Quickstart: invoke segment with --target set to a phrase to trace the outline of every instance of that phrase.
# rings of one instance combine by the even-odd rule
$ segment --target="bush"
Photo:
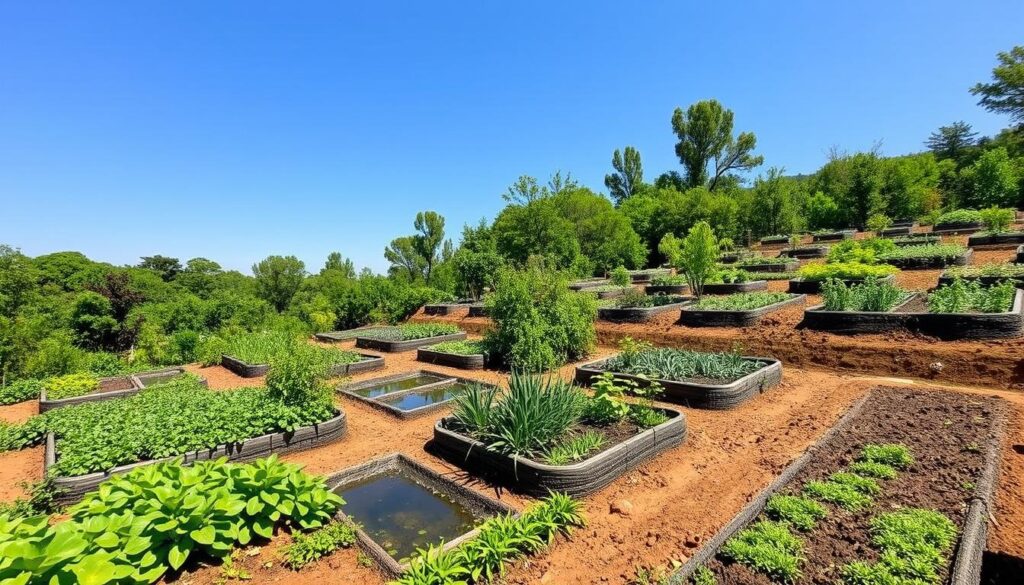
[[[344,522],[333,522],[309,534],[299,534],[295,535],[293,542],[285,547],[283,551],[285,562],[291,569],[297,570],[317,560],[339,548],[350,548],[357,540],[355,527]]]
[[[952,284],[943,285],[930,294],[927,299],[929,311],[933,313],[964,313],[968,312],[991,313],[1000,313],[1010,311],[1017,291],[1013,281],[1003,281],[996,285],[985,288],[977,281],[965,281],[959,278],[955,278]]]
[[[703,286],[715,272],[717,268],[718,252],[718,245],[713,231],[707,222],[700,221],[690,229],[688,234],[683,240],[680,248],[678,268],[682,270],[686,277],[691,290],[699,299],[703,293]]]
[[[961,209],[944,213],[935,218],[934,223],[935,227],[940,227],[946,224],[975,223],[979,223],[983,220],[980,212],[972,209]]]
[[[822,284],[821,292],[825,311],[853,311],[886,312],[890,310],[907,298],[907,292],[891,284],[880,282],[872,278],[867,278],[863,283],[847,286],[843,281],[835,279],[828,279]]]
[[[54,400],[75,397],[87,394],[97,389],[99,385],[99,379],[94,375],[90,373],[78,373],[47,379],[44,383],[47,393],[47,399]]]
[[[828,258],[829,263],[851,263],[876,264],[878,256],[896,251],[898,248],[894,242],[888,239],[875,237],[863,240],[845,240],[834,245],[829,251]]]
[[[866,222],[866,227],[877,234],[891,226],[893,222],[891,218],[883,214],[876,213],[871,215]]]
[[[559,273],[532,268],[522,271],[507,269],[499,273],[497,289],[485,302],[494,325],[486,332],[485,342],[490,355],[503,361],[504,365],[515,369],[537,372],[546,370],[585,356],[593,346],[596,338],[593,322],[596,317],[596,302],[590,295],[574,293],[568,289],[566,277]]]
[[[329,354],[318,350],[319,348],[298,343],[291,351],[277,354],[270,358],[270,369],[266,376],[265,382],[268,394],[272,398],[292,407],[300,407],[315,403],[331,403],[331,393],[322,383],[329,367]]]
[[[1009,231],[1009,228],[1015,219],[1016,215],[1014,210],[1004,208],[992,207],[979,212],[982,223],[984,223],[987,233],[994,234],[1005,233]]]
[[[809,264],[802,266],[798,272],[799,277],[805,280],[816,281],[824,281],[829,279],[858,280],[869,278],[876,278],[880,279],[899,272],[896,267],[888,265],[872,265],[855,262],[840,262],[824,264]]]
[[[610,275],[610,282],[615,285],[624,287],[626,286],[630,286],[632,282],[631,276],[628,270],[622,266],[613,269]]]

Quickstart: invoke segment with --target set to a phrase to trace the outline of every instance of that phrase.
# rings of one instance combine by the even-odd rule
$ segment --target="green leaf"
[[[200,529],[191,531],[190,535],[195,542],[205,545],[210,545],[214,542],[217,533],[213,526],[207,525]]]
[[[251,497],[248,501],[246,505],[246,513],[251,516],[255,516],[264,509],[265,504],[256,497]]]
[[[168,562],[173,569],[176,570],[180,568],[187,559],[193,547],[192,541],[188,540],[183,540],[173,544],[168,552]]]

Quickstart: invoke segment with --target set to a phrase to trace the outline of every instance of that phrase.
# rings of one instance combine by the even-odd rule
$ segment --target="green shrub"
[[[832,246],[827,257],[829,263],[850,263],[875,264],[880,256],[898,250],[896,244],[891,240],[883,238],[875,237],[862,240],[844,240]]]
[[[487,332],[484,340],[490,355],[503,361],[506,366],[516,369],[537,372],[549,369],[585,356],[594,345],[596,337],[593,323],[596,316],[596,301],[588,295],[572,293],[567,286],[566,279],[562,274],[532,268],[524,271],[504,270],[499,273],[497,290],[487,299],[487,306],[493,325]]]
[[[46,390],[48,399],[53,400],[62,399],[81,396],[92,392],[99,388],[99,379],[94,375],[90,373],[76,373],[48,379],[44,381],[44,386]]]
[[[196,359],[201,365],[205,366],[220,365],[223,355],[229,352],[229,347],[228,342],[221,337],[216,335],[204,335],[199,339],[196,349]]]
[[[1014,210],[1004,208],[992,207],[979,212],[981,220],[985,227],[987,233],[992,234],[1006,233],[1016,218],[1016,214]]]
[[[808,264],[801,267],[798,272],[800,278],[811,281],[824,281],[831,278],[849,280],[871,278],[882,278],[900,272],[897,268],[887,265],[872,265],[854,262],[840,262],[838,263],[816,264]]]
[[[774,292],[752,292],[750,293],[739,293],[718,297],[706,297],[694,304],[693,308],[704,310],[744,311],[757,309],[791,299],[793,296],[788,293]]]
[[[893,222],[891,218],[883,214],[875,213],[869,217],[866,223],[866,227],[877,234],[891,226]]]
[[[651,284],[657,286],[677,286],[686,284],[686,278],[682,275],[661,275],[652,277]]]
[[[705,284],[729,284],[749,282],[752,278],[750,272],[736,268],[725,268],[718,266],[707,279]]]
[[[723,545],[720,552],[723,556],[743,565],[754,571],[789,584],[798,579],[802,574],[800,566],[805,559],[803,552],[803,541],[792,534],[786,524],[762,520],[741,531]]]
[[[266,376],[265,383],[269,397],[291,407],[303,407],[317,402],[331,404],[331,392],[323,385],[323,380],[327,374],[330,355],[314,347],[298,343],[290,352],[273,355],[270,359],[270,369]]]
[[[700,221],[690,228],[688,235],[681,241],[678,267],[686,277],[691,291],[699,298],[703,295],[703,286],[715,272],[717,268],[718,252],[718,244],[713,231],[707,222]]]
[[[766,515],[773,520],[790,524],[802,531],[810,531],[818,521],[827,517],[827,511],[824,506],[813,500],[804,497],[789,495],[774,495],[768,501],[765,508]]]
[[[587,403],[585,414],[586,418],[597,424],[609,424],[623,420],[627,417],[630,411],[630,405],[623,399],[628,391],[636,388],[637,383],[633,381],[617,381],[611,372],[603,372],[592,385],[594,395]]]
[[[355,544],[357,538],[355,529],[350,523],[335,521],[307,534],[300,533],[295,536],[293,542],[282,549],[286,565],[293,570],[297,570],[323,557],[340,548],[348,548]]]
[[[934,223],[935,227],[939,228],[943,225],[948,224],[971,223],[979,223],[983,220],[980,212],[972,209],[960,209],[941,214],[935,219]]]
[[[967,312],[996,313],[1006,312],[1011,309],[1017,290],[1013,282],[1005,281],[993,286],[983,287],[979,281],[965,281],[959,278],[955,278],[953,283],[941,286],[928,295],[927,301],[930,313],[963,313]]]
[[[889,311],[907,298],[908,293],[900,288],[885,282],[880,282],[872,278],[868,278],[862,283],[847,286],[842,280],[832,279],[826,280],[821,287],[824,309],[830,311],[854,311],[885,312]]]
[[[620,266],[611,271],[610,276],[610,280],[613,285],[620,286],[630,286],[632,282],[632,278],[629,271],[624,266]]]

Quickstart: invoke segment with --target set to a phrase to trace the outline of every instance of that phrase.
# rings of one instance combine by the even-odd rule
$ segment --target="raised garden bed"
[[[327,343],[345,341],[354,339],[360,335],[364,335],[372,331],[379,330],[390,329],[390,326],[370,325],[347,330],[326,332],[318,333],[314,334],[314,338],[319,341]]]
[[[947,235],[951,235],[972,234],[983,229],[984,225],[981,221],[976,222],[958,222],[939,224],[934,225],[931,233]]]
[[[913,219],[897,219],[891,224],[891,228],[914,227],[918,225],[917,221]]]
[[[758,308],[745,310],[702,309],[695,306],[683,307],[681,311],[680,324],[691,327],[746,327],[755,324],[768,314],[778,311],[788,306],[804,303],[806,298],[805,294],[797,294],[788,299]]]
[[[767,290],[768,284],[767,280],[753,280],[753,281],[730,283],[708,283],[703,285],[703,294],[731,294],[741,292],[752,292],[756,291]]]
[[[590,287],[579,290],[580,293],[585,293],[594,294],[597,299],[610,299],[620,297],[630,290],[636,290],[629,286],[600,285],[602,286]]]
[[[46,412],[58,408],[90,402],[96,402],[135,395],[144,388],[163,382],[186,373],[185,368],[175,367],[123,376],[100,378],[97,388],[88,394],[59,399],[50,399],[47,395],[47,391],[45,387],[41,390],[38,402],[38,408],[40,413]],[[204,386],[208,385],[206,378],[200,378],[199,382]]]
[[[442,550],[449,550],[478,535],[477,525],[487,518],[516,512],[512,508],[449,479],[401,454],[391,454],[331,475],[325,481],[329,488],[343,497],[346,503],[339,515],[352,521],[357,527],[357,540],[361,549],[377,563],[390,579],[396,579],[409,569],[409,561],[416,549],[443,543]]]
[[[760,243],[762,246],[766,246],[785,245],[789,243],[789,236],[771,236],[760,239]]]
[[[968,265],[973,254],[973,250],[968,248],[960,254],[956,256],[930,256],[895,258],[883,258],[879,260],[886,264],[905,270],[941,269],[951,266],[964,266]]]
[[[1005,233],[986,235],[971,235],[968,239],[967,245],[970,247],[977,246],[1015,245],[1024,244],[1024,232],[1015,232],[1013,233]]]
[[[447,352],[435,346],[422,347],[417,349],[417,361],[462,369],[475,370],[483,369],[485,361],[485,355],[482,353],[470,353],[470,354]]]
[[[788,292],[796,294],[818,294],[824,281],[820,280],[811,280],[800,278],[790,279],[788,286]],[[865,279],[840,279],[848,286],[864,283]],[[875,279],[880,283],[891,283],[895,280],[893,275],[889,275],[884,277]]]
[[[591,287],[602,286],[612,284],[608,278],[600,277],[598,278],[591,278],[574,281],[567,286],[572,290],[582,290]]]
[[[425,315],[438,316],[444,316],[452,314],[454,312],[471,306],[474,301],[458,301],[460,302],[448,303],[442,303],[428,304],[423,307]]]
[[[827,257],[829,250],[829,246],[806,246],[802,247],[785,249],[780,251],[779,255],[788,257],[801,259],[818,258]]]
[[[449,334],[417,339],[403,340],[392,340],[361,336],[356,338],[356,347],[392,353],[407,351],[421,347],[447,341],[453,341],[466,339],[467,334],[463,332]]]
[[[800,266],[800,261],[795,259],[783,262],[764,262],[758,263],[754,262],[739,264],[735,267],[750,272],[764,272],[779,273],[796,271]]]
[[[755,371],[730,382],[720,383],[708,380],[672,380],[660,378],[651,378],[618,372],[613,372],[615,379],[635,381],[640,387],[646,387],[653,381],[658,382],[664,390],[663,400],[681,404],[687,407],[720,410],[733,408],[776,385],[782,380],[782,363],[774,358],[743,356],[744,360],[756,362],[762,366]],[[604,367],[611,357],[577,366],[575,372],[575,381],[582,385],[591,385],[596,378],[607,371]]]
[[[900,236],[892,238],[893,242],[897,247],[901,247],[932,244],[936,244],[941,243],[941,236],[936,234],[926,233],[921,233],[917,234],[912,234],[909,236]]]
[[[616,322],[639,323],[650,321],[661,314],[677,311],[691,302],[694,297],[680,297],[676,302],[672,302],[658,306],[646,307],[603,307],[598,309],[598,319],[606,321]]]
[[[346,396],[404,419],[415,418],[443,408],[470,384],[477,383],[471,380],[425,370],[420,370],[367,380],[338,387],[336,391]]]
[[[820,305],[808,308],[799,327],[842,334],[876,333],[897,330],[905,330],[946,340],[961,339],[988,339],[1018,337],[1024,334],[1024,291],[1017,290],[1010,311],[1003,313],[929,313],[921,295],[912,295],[889,312],[851,311],[827,311]]]
[[[362,353],[358,353],[361,359],[356,362],[335,364],[330,367],[327,374],[330,377],[344,376],[353,373],[379,369],[384,367],[384,358],[376,355]],[[222,355],[221,365],[241,377],[246,378],[258,377],[266,375],[270,368],[270,364],[250,364],[232,356]]]
[[[665,276],[671,274],[671,269],[665,268],[654,268],[650,269],[629,271],[630,276],[633,283],[638,284],[649,283],[654,278],[660,276]]]
[[[768,564],[759,569],[728,555],[728,543],[757,520],[777,520],[801,548],[791,582],[797,585],[816,583],[840,583],[852,563],[866,563],[881,570],[879,546],[872,540],[872,522],[886,514],[908,509],[927,509],[945,516],[955,531],[933,567],[936,583],[966,585],[979,582],[987,531],[1000,466],[1000,441],[1006,425],[1006,405],[999,399],[895,388],[877,388],[854,404],[834,427],[791,464],[665,582],[674,585],[694,582],[700,570],[701,582],[749,585],[779,582],[765,574]],[[821,490],[807,490],[810,484],[834,483],[837,477],[862,480],[849,486],[872,482],[876,489],[869,497],[859,496],[857,507],[844,500],[850,511],[823,498]],[[795,496],[817,503],[820,513],[801,529],[785,521],[784,507],[771,504]],[[905,449],[912,459],[889,459],[893,473],[880,480],[867,475],[879,463],[864,463],[870,453],[875,457],[886,454],[878,445]],[[905,559],[905,551],[894,551],[896,559]],[[894,582],[890,579],[864,582]]]
[[[484,303],[475,303],[470,305],[468,315],[470,317],[485,317],[489,316],[489,311]]]
[[[486,445],[452,429],[455,418],[447,417],[435,424],[431,450],[455,465],[480,474],[530,496],[541,497],[552,491],[561,492],[573,496],[583,496],[593,493],[607,485],[630,469],[666,450],[676,447],[684,441],[687,429],[685,416],[680,412],[667,409],[656,409],[669,417],[668,421],[642,431],[581,461],[564,465],[552,465],[521,457],[516,458],[488,449]]]
[[[912,231],[912,225],[900,226],[894,226],[884,229],[879,232],[880,237],[888,238],[900,236],[909,236]]]
[[[968,272],[952,274],[948,271],[943,272],[938,281],[939,286],[953,284],[956,278],[969,282],[974,281],[978,282],[983,286],[992,286],[1004,281],[1013,281],[1018,288],[1024,288],[1024,269],[1017,275],[1001,275],[986,274],[984,270],[979,270],[975,273]],[[960,270],[970,270],[976,267],[968,267],[970,268]],[[1006,266],[1015,266],[1013,263]]]
[[[850,229],[848,230],[841,230],[833,232],[814,234],[812,236],[812,242],[832,242],[853,239],[856,233],[856,230]]]
[[[672,295],[682,295],[687,293],[689,289],[688,284],[682,283],[684,284],[649,284],[645,286],[644,290],[646,294],[651,295],[661,294]]]
[[[138,467],[179,458],[187,465],[200,460],[216,459],[224,456],[231,461],[243,461],[308,449],[327,444],[341,439],[347,429],[347,420],[344,412],[339,411],[336,416],[323,422],[298,428],[293,431],[272,433],[247,439],[238,444],[222,445],[212,449],[203,449],[182,454],[117,466],[108,471],[75,476],[62,476],[53,474],[53,485],[56,491],[55,501],[62,504],[77,502],[87,493],[93,490],[112,475],[127,472]],[[52,432],[46,435],[44,458],[44,474],[49,475],[59,456],[59,441]]]

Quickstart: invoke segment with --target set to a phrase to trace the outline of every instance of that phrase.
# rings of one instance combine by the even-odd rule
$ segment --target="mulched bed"
[[[784,256],[801,259],[827,257],[829,250],[829,246],[808,246],[806,247],[791,248],[780,251],[779,256]]]
[[[1007,405],[998,399],[937,391],[917,391],[894,388],[877,388],[843,431],[833,436],[779,493],[796,493],[808,481],[825,479],[854,461],[863,447],[870,443],[902,443],[911,449],[916,462],[894,480],[879,480],[884,490],[866,510],[853,513],[828,504],[829,516],[808,533],[797,533],[804,541],[805,560],[801,565],[804,575],[795,583],[831,585],[839,582],[839,568],[852,561],[876,562],[879,556],[878,550],[870,545],[870,520],[879,514],[901,507],[927,508],[946,514],[963,532],[968,502],[976,496],[988,500],[989,495],[976,494],[976,490],[989,488],[982,479],[989,444],[997,444]],[[719,583],[769,585],[774,581],[741,565],[716,557],[704,565],[715,573]],[[948,582],[948,575],[956,549],[954,545],[950,560],[943,569],[942,582]]]

